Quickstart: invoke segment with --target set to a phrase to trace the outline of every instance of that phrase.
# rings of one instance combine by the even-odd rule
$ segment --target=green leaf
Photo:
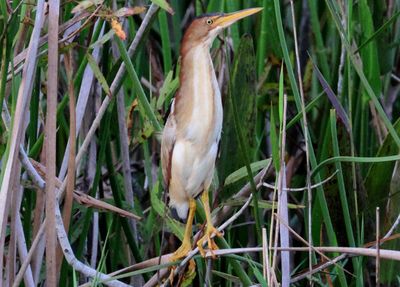
[[[183,224],[182,224],[176,220],[170,217],[168,213],[164,212],[168,209],[164,203],[158,197],[160,184],[159,181],[155,183],[154,187],[150,193],[151,199],[151,204],[152,208],[156,211],[158,215],[165,219],[165,221],[167,225],[171,230],[178,238],[182,240],[184,236],[184,228]]]
[[[236,182],[248,176],[247,171],[245,166],[244,166],[230,174],[226,179],[224,183],[224,186],[226,186]],[[252,163],[250,166],[253,173],[258,171],[264,168],[269,166],[271,163],[271,159],[265,159],[267,160],[263,160]]]
[[[103,89],[106,94],[111,97],[111,92],[108,84],[103,74],[97,64],[95,59],[94,58],[90,53],[86,53],[86,56],[88,60],[88,62],[96,78],[99,82]]]
[[[273,110],[273,106],[271,103],[270,116],[270,140],[272,153],[272,157],[274,165],[275,170],[278,171],[280,170],[279,149],[279,140],[278,135],[276,122],[275,117],[276,119],[274,108]]]
[[[99,45],[103,45],[108,42],[115,33],[113,29],[111,29],[99,39],[92,44],[90,45],[90,49],[94,49],[95,47]]]
[[[230,274],[222,272],[216,270],[212,270],[212,272],[213,274],[238,285],[240,285],[241,281],[240,280],[237,276],[234,276]]]
[[[368,198],[368,209],[372,212],[371,217],[374,213],[376,205],[377,206],[384,210],[389,196],[390,186],[393,172],[395,165],[395,161],[388,161],[386,162],[376,162],[371,165],[369,169],[364,183],[367,190]],[[389,135],[387,135],[383,143],[380,147],[376,155],[377,159],[386,156],[394,155],[398,153],[398,148],[392,137]],[[394,125],[396,132],[400,134],[400,117]]]
[[[257,96],[256,89],[256,81],[255,58],[253,46],[253,40],[248,36],[243,36],[236,54],[234,64],[231,72],[232,74],[231,81],[232,83],[230,95],[236,104],[237,113],[240,118],[240,123],[242,132],[247,142],[248,150],[246,150],[250,163],[257,160],[257,146],[255,134],[257,108],[256,103]],[[235,120],[234,109],[227,99],[224,105],[224,119],[220,146],[221,152],[220,160],[218,162],[218,173],[221,182],[225,182],[226,178],[232,173],[245,165],[245,160],[240,149],[240,145],[235,126]],[[224,195],[229,196],[244,182],[239,182],[224,190]]]
[[[179,76],[174,79],[173,78],[173,71],[169,71],[167,75],[164,80],[164,82],[162,86],[159,91],[159,98],[158,96],[156,107],[158,110],[161,109],[164,104],[168,106],[170,105],[170,101],[174,93],[175,93],[179,86]]]
[[[284,66],[282,62],[280,73],[279,82],[279,122],[281,127],[283,123],[283,118],[284,100],[284,85],[283,68]]]
[[[126,68],[135,88],[136,93],[140,104],[143,108],[147,117],[152,123],[156,131],[159,132],[163,129],[156,116],[145,94],[137,74],[134,68],[133,64],[123,43],[121,39],[117,37],[114,37],[115,41],[116,41],[123,60],[126,66]]]
[[[155,4],[156,4],[168,12],[173,15],[175,13],[171,6],[170,6],[166,0],[150,0]]]

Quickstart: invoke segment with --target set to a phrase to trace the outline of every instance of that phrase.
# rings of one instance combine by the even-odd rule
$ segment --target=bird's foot
[[[190,251],[192,250],[192,246],[191,245],[190,240],[184,240],[181,245],[171,256],[169,260],[170,262],[174,262],[179,260],[187,256]],[[173,282],[175,269],[176,269],[176,266],[172,266],[171,269],[169,277],[171,283]],[[193,274],[195,267],[195,263],[191,260],[189,264],[189,268],[188,273],[190,270]]]
[[[178,260],[187,256],[187,255],[192,249],[192,247],[190,241],[188,241],[184,240],[181,245],[171,256],[169,260],[171,262],[177,261]]]
[[[178,283],[177,286],[181,286],[181,284],[179,282],[188,283],[183,285],[187,286],[190,285],[190,284],[194,279],[196,275],[196,264],[194,260],[192,258],[187,265],[187,270],[184,274],[180,274],[178,277]],[[175,271],[177,267],[178,266],[173,266],[170,268],[170,272],[169,279],[171,286],[174,286],[174,283]]]
[[[213,226],[207,225],[207,227],[204,235],[197,243],[197,245],[202,256],[205,257],[206,253],[203,247],[204,242],[207,241],[209,249],[214,260],[216,258],[215,254],[213,252],[214,250],[218,250],[219,249],[212,236],[214,234],[219,237],[222,237],[222,233],[219,231]]]

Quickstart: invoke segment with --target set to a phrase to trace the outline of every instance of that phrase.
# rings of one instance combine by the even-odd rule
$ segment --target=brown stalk
[[[67,183],[66,192],[64,200],[63,215],[63,221],[66,232],[68,234],[70,223],[71,216],[75,184],[75,174],[76,168],[75,163],[76,143],[75,139],[76,129],[76,118],[75,101],[75,97],[73,77],[73,63],[72,48],[64,57],[64,61],[68,79],[69,108],[70,116],[70,125],[69,136],[70,146],[69,151],[68,166]],[[57,270],[60,270],[63,254],[60,248],[58,248],[57,253]]]
[[[22,191],[20,187],[20,180],[19,176],[15,176],[14,179],[11,197],[11,202],[10,207],[11,205],[10,216],[10,230],[11,228],[10,238],[8,244],[8,256],[6,257],[7,261],[6,268],[6,275],[5,277],[6,281],[5,286],[11,285],[9,284],[14,281],[16,268],[17,239],[16,228],[16,218],[19,211],[19,207],[20,199],[19,199],[22,195]],[[16,166],[17,171],[16,174],[20,174],[21,169],[19,161],[18,163],[17,161]]]
[[[56,204],[56,186],[55,182],[56,170],[56,131],[57,109],[58,75],[58,41],[59,19],[59,0],[54,0],[49,2],[49,23],[48,74],[47,90],[48,90],[47,100],[46,129],[45,143],[46,147],[46,164],[47,168],[45,189],[46,193],[46,286],[57,286],[57,270],[56,266],[57,262],[56,253],[57,244],[55,212]]]

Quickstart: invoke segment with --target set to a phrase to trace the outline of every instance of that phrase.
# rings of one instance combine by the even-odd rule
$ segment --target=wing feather
[[[173,108],[173,104],[172,106],[171,112],[167,120],[163,133],[161,145],[161,156],[162,170],[164,181],[164,187],[168,190],[170,182],[171,176],[171,165],[173,150],[175,145],[176,139],[176,121],[174,115]]]

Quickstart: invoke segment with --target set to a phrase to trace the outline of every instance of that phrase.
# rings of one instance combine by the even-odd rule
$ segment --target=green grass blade
[[[126,49],[121,39],[114,37],[114,38],[117,43],[120,52],[130,77],[133,82],[133,85],[136,91],[139,102],[142,106],[148,118],[152,123],[155,130],[159,132],[162,131],[162,127],[160,123],[159,123],[155,114],[146,96],[142,87],[139,79],[136,73],[130,58],[129,57]]]

